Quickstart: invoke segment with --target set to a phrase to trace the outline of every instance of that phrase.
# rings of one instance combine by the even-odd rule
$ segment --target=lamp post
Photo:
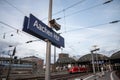
[[[95,51],[98,51],[99,49],[100,48],[95,48],[97,49],[91,50],[92,62],[93,73],[95,76],[95,80],[96,80],[96,74],[95,69],[95,65],[94,62],[95,64],[94,59],[94,55],[93,55]]]
[[[93,73],[95,76],[95,69],[94,60],[93,51],[91,51],[92,61],[92,63]]]
[[[95,58],[96,61],[97,71],[99,71],[99,63],[97,50],[95,52],[96,55],[95,56],[96,60]],[[97,45],[92,46],[95,48],[93,49],[97,49]]]
[[[6,78],[6,80],[9,80],[9,77],[11,69],[12,59],[16,52],[16,48],[15,46],[13,50],[12,55],[10,55],[9,63],[8,72]],[[12,45],[9,45],[9,47],[14,47]]]

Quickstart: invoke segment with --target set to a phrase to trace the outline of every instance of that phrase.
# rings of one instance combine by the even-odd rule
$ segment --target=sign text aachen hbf
[[[50,28],[45,24],[41,21],[31,14],[30,13],[30,17],[27,17],[25,16],[23,27],[23,31],[24,31],[34,36],[43,40],[47,39],[55,46],[61,48],[59,47],[64,47],[64,38],[58,34],[53,30]]]
[[[37,20],[36,20],[33,25],[35,27],[42,31],[44,33],[51,37],[52,37],[58,41],[59,41],[59,36],[58,36],[52,32],[47,29],[45,28],[47,27],[44,27],[40,24],[39,24]]]

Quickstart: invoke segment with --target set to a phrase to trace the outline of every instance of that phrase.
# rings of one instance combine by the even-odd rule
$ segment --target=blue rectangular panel
[[[43,40],[47,39],[54,45],[58,47],[64,47],[64,38],[58,34],[54,31],[41,21],[31,14],[30,13],[30,18],[25,17],[24,24],[24,26],[23,31],[24,31],[30,34],[39,38]]]

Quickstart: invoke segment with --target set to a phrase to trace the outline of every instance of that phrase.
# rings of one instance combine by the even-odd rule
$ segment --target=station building
[[[115,52],[115,53],[111,55],[110,60],[111,65],[113,70],[120,70],[120,51],[119,51]]]
[[[103,69],[108,69],[108,67],[107,67],[109,64],[109,58],[106,56],[102,54],[93,54],[94,62],[95,67],[95,71],[100,71],[102,66],[103,67],[105,68]],[[91,54],[87,54],[79,58],[79,60],[77,62],[79,66],[84,66],[88,68],[88,71],[92,71],[92,62],[93,64],[92,59],[92,55]]]
[[[60,52],[59,57],[56,63],[56,66],[59,71],[62,70],[66,70],[74,64],[77,62],[72,58],[68,56],[70,55],[66,53],[61,53]]]
[[[83,67],[87,67],[89,71],[92,71],[92,58],[91,54],[88,54],[84,55],[77,60],[73,59],[75,58],[69,57],[69,54],[64,53],[60,53],[59,56],[59,57],[56,63],[58,65],[56,66],[62,67],[67,66],[69,68],[73,66],[77,66],[75,65]],[[108,68],[106,67],[109,63],[109,58],[107,56],[100,54],[93,54],[94,59],[95,69],[96,71],[100,71],[101,66],[104,66],[106,70]]]
[[[37,72],[39,69],[39,71],[43,71],[44,60],[40,58],[33,56],[28,56],[30,57],[26,57],[22,58],[23,61],[27,61],[35,63],[34,66],[34,71],[36,68]]]

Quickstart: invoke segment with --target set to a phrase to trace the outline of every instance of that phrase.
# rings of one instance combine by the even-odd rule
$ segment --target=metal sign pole
[[[45,72],[46,70],[45,75],[45,80],[50,80],[50,69],[51,57],[51,42],[47,40],[46,53],[46,68]]]
[[[51,56],[51,43],[48,39],[47,41],[46,52],[46,68],[45,72],[46,70],[45,75],[45,80],[50,80],[50,70]],[[52,20],[52,0],[49,0],[49,6],[48,19],[48,26],[51,27],[49,23],[50,20]]]
[[[56,70],[56,63],[55,65],[56,59],[56,47],[54,45],[54,73]]]

